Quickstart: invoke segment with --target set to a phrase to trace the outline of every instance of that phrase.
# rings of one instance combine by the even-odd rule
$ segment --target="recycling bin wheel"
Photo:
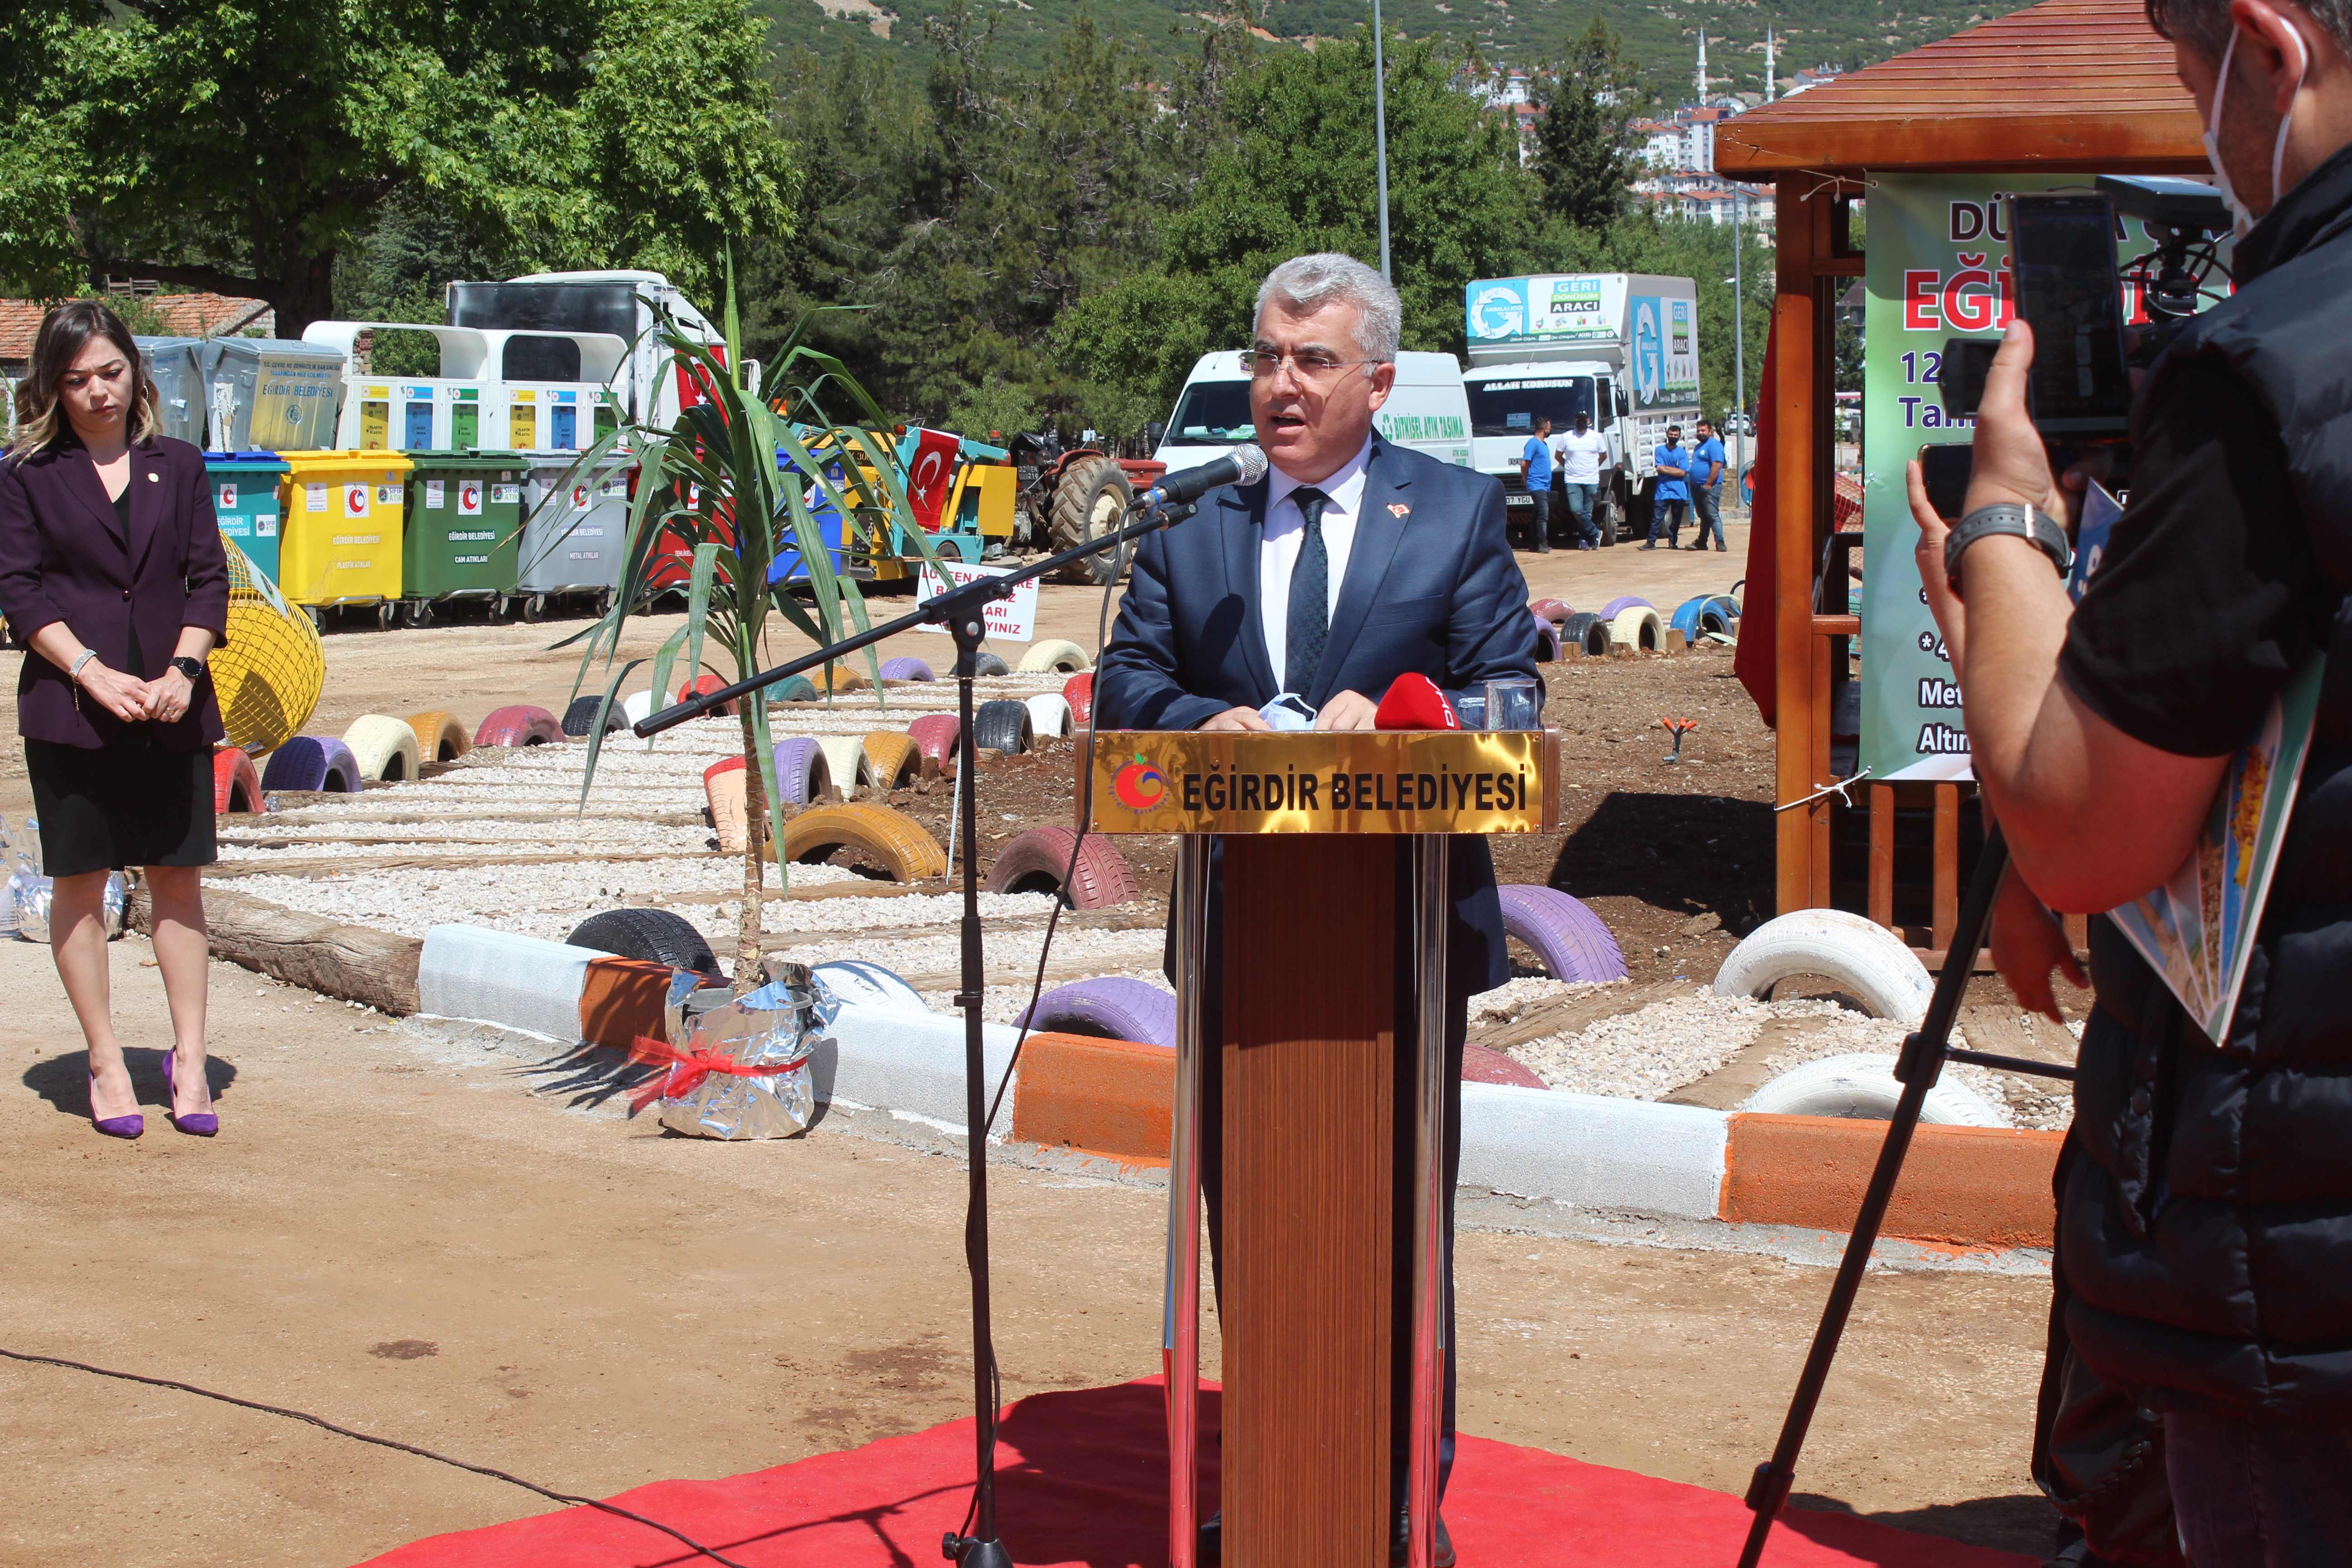
[[[393,601],[382,601],[375,607],[375,616],[378,629],[388,631],[394,626],[397,605]]]
[[[317,605],[305,605],[304,609],[314,629],[322,631],[324,623],[323,611]]]
[[[538,625],[544,616],[545,604],[545,595],[532,595],[522,599],[521,619],[528,625]]]
[[[404,624],[414,629],[421,629],[430,625],[434,617],[431,605],[425,601],[408,601],[402,606]]]

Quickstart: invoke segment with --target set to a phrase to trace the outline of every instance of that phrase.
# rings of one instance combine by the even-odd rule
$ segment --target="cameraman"
[[[1963,689],[1977,777],[2007,837],[2016,869],[1995,920],[1996,956],[2029,1005],[2043,1003],[2064,942],[2032,895],[2063,910],[2105,911],[2152,889],[2189,857],[2232,754],[2311,649],[2334,651],[2316,731],[2226,1049],[2215,1047],[2107,921],[2092,922],[2095,1007],[2081,1048],[2073,1160],[2058,1223],[2074,1346],[2100,1378],[2164,1418],[2169,1481],[2189,1560],[2201,1568],[2342,1563],[2352,1547],[2352,42],[2348,0],[2147,0],[2206,121],[2221,189],[2242,211],[2234,296],[2189,323],[2151,372],[2133,410],[2130,501],[2083,603],[2072,612],[2052,557],[2026,536],[1981,531],[2000,506],[2066,516],[2081,480],[2058,476],[2025,411],[2024,389],[2035,343],[2022,321],[2010,327],[1986,384],[1965,519],[1946,536],[1913,464],[1910,484],[1923,581]]]

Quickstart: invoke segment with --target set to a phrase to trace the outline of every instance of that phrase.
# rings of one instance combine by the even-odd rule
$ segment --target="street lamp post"
[[[1742,248],[1745,191],[1734,184],[1735,270],[1734,283],[1736,411],[1738,422],[1735,426],[1734,497],[1738,500],[1742,491],[1748,423],[1744,363],[1744,286],[1742,280]]]
[[[1387,163],[1385,143],[1384,58],[1380,2],[1372,0],[1372,16],[1374,31],[1375,75],[1376,153],[1380,271],[1384,281],[1391,282]]]

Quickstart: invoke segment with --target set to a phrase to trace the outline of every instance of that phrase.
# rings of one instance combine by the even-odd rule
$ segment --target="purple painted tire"
[[[1627,977],[1627,967],[1618,945],[1601,919],[1575,898],[1548,886],[1514,884],[1497,889],[1507,935],[1518,939],[1535,951],[1551,977],[1565,982],[1608,982]]]
[[[260,783],[264,792],[280,791],[355,793],[360,789],[361,773],[351,749],[339,738],[296,736],[270,754]]]
[[[1536,639],[1536,660],[1540,663],[1559,661],[1561,650],[1561,639],[1559,628],[1549,619],[1540,614],[1534,614],[1531,617],[1533,621]]]
[[[884,680],[934,681],[937,678],[931,667],[920,658],[905,657],[887,660],[881,665],[879,674]]]
[[[561,742],[565,737],[560,721],[547,710],[530,705],[514,705],[497,709],[485,717],[475,731],[475,746],[525,747]]]
[[[820,798],[831,783],[829,763],[818,742],[809,737],[793,737],[776,742],[772,752],[781,802],[791,805],[806,805]]]
[[[1603,620],[1612,620],[1624,609],[1634,607],[1655,608],[1647,600],[1636,595],[1622,595],[1609,601],[1599,613]]]
[[[1174,1047],[1176,1027],[1175,997],[1144,982],[1124,977],[1105,977],[1073,983],[1046,993],[1036,1005],[1034,1019],[1026,1011],[1015,1026]]]

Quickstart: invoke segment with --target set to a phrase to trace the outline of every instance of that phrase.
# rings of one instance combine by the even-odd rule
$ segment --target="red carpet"
[[[941,1534],[960,1526],[970,1495],[973,1423],[969,1420],[719,1481],[658,1481],[611,1499],[753,1567],[900,1568],[939,1563]],[[1464,1568],[1670,1568],[1735,1563],[1750,1517],[1736,1497],[1465,1436],[1444,1511]],[[1002,1426],[998,1492],[1003,1537],[1022,1568],[1155,1568],[1167,1563],[1163,1394],[1157,1381],[1030,1397],[1010,1409]],[[583,1507],[415,1542],[373,1561],[391,1568],[664,1568],[707,1562],[652,1530]],[[2032,1568],[2036,1560],[1893,1529],[1849,1515],[1799,1510],[1785,1514],[1763,1559],[1769,1568]],[[1217,1398],[1204,1399],[1204,1425],[1213,1430]],[[1214,1507],[1213,1467],[1202,1479]]]

